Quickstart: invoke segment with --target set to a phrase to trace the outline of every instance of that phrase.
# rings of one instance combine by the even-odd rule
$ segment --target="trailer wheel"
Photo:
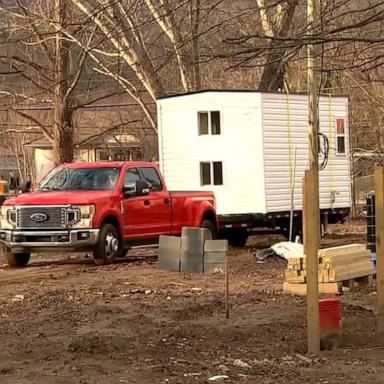
[[[100,265],[107,265],[113,263],[116,257],[119,257],[122,253],[122,247],[123,245],[118,232],[114,225],[107,223],[102,225],[100,232],[99,240],[94,249],[93,253],[95,264]]]
[[[7,249],[5,253],[8,265],[12,267],[25,267],[28,263],[30,259],[30,253],[13,253],[9,250]]]
[[[208,220],[203,220],[200,226],[201,228],[205,228],[209,230],[208,240],[213,240],[217,238],[217,231],[216,226],[212,221]]]
[[[237,247],[243,247],[246,245],[249,234],[246,228],[243,228],[239,229],[234,229],[228,232],[228,242],[230,246]]]
[[[297,236],[298,238],[299,236],[299,242],[302,242],[302,221],[299,219],[294,219],[293,223],[292,234],[292,242],[295,242]],[[288,228],[282,231],[283,236],[287,239],[285,240],[289,240],[289,221],[287,225]]]

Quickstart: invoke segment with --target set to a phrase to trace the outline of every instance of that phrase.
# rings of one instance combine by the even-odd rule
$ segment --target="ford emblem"
[[[38,223],[46,221],[48,219],[48,215],[44,213],[35,213],[30,216],[30,219],[35,222],[39,222]]]

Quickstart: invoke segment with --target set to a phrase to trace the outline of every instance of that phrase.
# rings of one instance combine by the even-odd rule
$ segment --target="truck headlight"
[[[0,228],[8,230],[13,229],[13,228],[16,224],[16,210],[14,206],[3,206],[5,205],[1,206],[0,221]]]
[[[80,205],[76,206],[72,206],[73,210],[76,214],[76,220],[72,225],[73,228],[92,228],[92,222],[95,211],[95,209],[94,205]]]

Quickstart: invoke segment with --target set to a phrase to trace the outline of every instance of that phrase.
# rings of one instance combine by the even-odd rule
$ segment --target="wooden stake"
[[[226,318],[229,319],[229,277],[228,258],[228,253],[225,258],[225,302]]]
[[[316,191],[316,185],[314,181],[315,178],[313,170],[305,172],[303,187],[303,224],[304,246],[304,250],[306,257],[307,291],[307,326],[308,348],[309,353],[320,353],[320,338],[319,315],[319,306],[318,301],[319,297],[318,286],[318,257],[319,239],[318,235],[319,229],[318,212],[318,208],[313,198]]]
[[[376,281],[377,287],[377,333],[384,333],[384,167],[380,166],[375,169],[375,211],[376,233],[376,265],[377,277]]]

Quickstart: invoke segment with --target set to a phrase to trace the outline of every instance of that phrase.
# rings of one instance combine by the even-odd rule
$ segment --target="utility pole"
[[[308,125],[309,147],[309,158],[310,170],[306,172],[304,180],[303,212],[304,242],[304,249],[306,257],[307,281],[307,319],[308,341],[308,353],[318,353],[320,349],[319,308],[318,300],[319,296],[318,289],[318,252],[320,240],[320,222],[319,199],[319,177],[318,154],[318,111],[317,80],[315,54],[315,48],[312,40],[314,35],[315,7],[315,0],[307,0],[307,37],[308,41],[307,48],[308,90]]]

